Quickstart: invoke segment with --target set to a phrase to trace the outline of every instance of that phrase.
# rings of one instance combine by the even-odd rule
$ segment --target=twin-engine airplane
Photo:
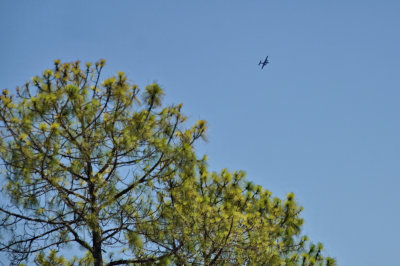
[[[269,63],[268,58],[268,56],[267,56],[264,61],[263,63],[260,59],[260,61],[258,65],[261,65],[261,69],[262,69]]]

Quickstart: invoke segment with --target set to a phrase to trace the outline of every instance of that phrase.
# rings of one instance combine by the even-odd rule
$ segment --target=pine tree
[[[80,62],[65,63],[55,60],[54,69],[45,71],[17,90],[13,96],[5,89],[0,97],[0,156],[4,167],[1,173],[4,203],[0,207],[0,224],[1,228],[0,251],[7,253],[14,265],[25,262],[34,254],[37,265],[124,265],[128,264],[193,265],[335,265],[335,260],[321,256],[322,245],[309,244],[307,237],[301,235],[303,220],[300,216],[301,209],[290,192],[284,200],[275,197],[267,190],[246,181],[243,172],[230,172],[225,169],[218,173],[208,171],[206,157],[200,158],[195,154],[193,144],[200,138],[204,138],[207,125],[205,121],[198,121],[191,127],[186,127],[186,118],[181,112],[182,104],[163,106],[162,100],[164,93],[158,84],[147,85],[142,93],[136,84],[130,85],[125,74],[119,71],[116,76],[100,81],[104,60],[81,67]],[[85,256],[64,258],[60,253],[69,246],[77,246],[86,251]]]

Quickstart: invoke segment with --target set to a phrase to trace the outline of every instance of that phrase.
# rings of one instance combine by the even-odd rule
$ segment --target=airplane
[[[258,65],[261,65],[261,69],[262,69],[269,63],[268,58],[268,56],[267,56],[264,61],[263,63],[260,59],[260,61]]]

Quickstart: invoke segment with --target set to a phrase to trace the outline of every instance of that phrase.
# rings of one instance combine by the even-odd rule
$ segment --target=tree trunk
[[[97,266],[103,266],[102,256],[101,241],[101,235],[97,227],[94,231],[93,229],[93,251],[94,265]]]

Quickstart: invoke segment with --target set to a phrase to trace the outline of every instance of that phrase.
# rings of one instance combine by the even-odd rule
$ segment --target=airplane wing
[[[264,61],[261,61],[261,59],[258,65],[261,65],[261,69],[263,69],[265,66],[266,65],[269,63],[268,58],[268,57],[267,55]]]

